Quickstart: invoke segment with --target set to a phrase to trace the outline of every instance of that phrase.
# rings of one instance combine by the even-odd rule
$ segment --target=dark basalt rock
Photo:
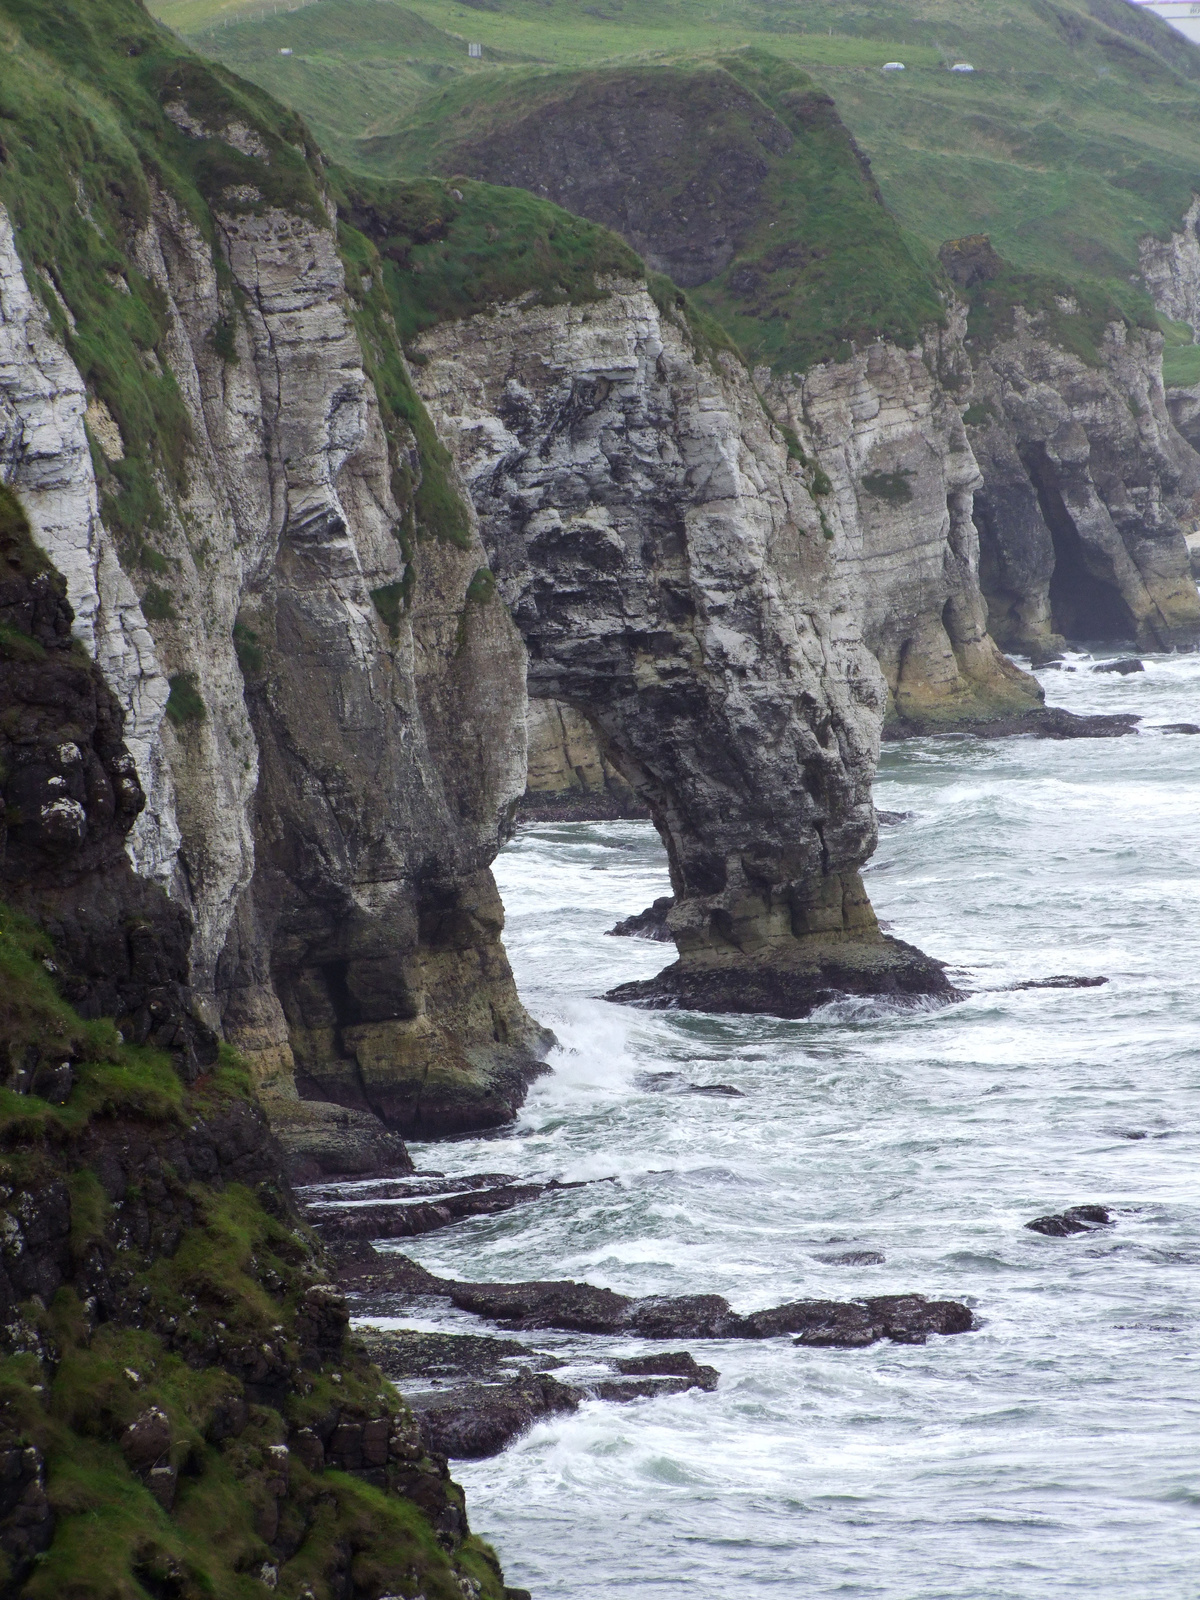
[[[835,1254],[819,1254],[815,1258],[824,1264],[850,1266],[875,1265],[884,1264],[886,1258],[882,1252],[871,1250],[852,1250]]]
[[[685,1378],[635,1378],[602,1380],[590,1385],[587,1392],[591,1397],[609,1402],[624,1403],[644,1398],[653,1398],[666,1394],[682,1394],[695,1387],[716,1388],[716,1369],[708,1368],[701,1370],[713,1373],[713,1383],[695,1384]]]
[[[719,1377],[718,1371],[710,1366],[698,1364],[689,1352],[662,1352],[644,1356],[615,1359],[614,1365],[619,1372],[629,1377],[674,1378],[688,1381],[689,1386],[711,1391],[716,1388]]]
[[[495,1380],[503,1373],[504,1365],[519,1362],[524,1369],[547,1372],[565,1364],[559,1357],[540,1352],[519,1341],[472,1334],[455,1334],[408,1329],[383,1329],[366,1326],[355,1329],[355,1337],[384,1374],[397,1382],[419,1378],[440,1382],[454,1379]]]
[[[1027,1229],[1049,1237],[1064,1237],[1076,1234],[1090,1232],[1100,1227],[1113,1225],[1113,1220],[1107,1208],[1101,1205],[1085,1204],[1066,1209],[1063,1213],[1042,1216],[1024,1225]]]
[[[1108,983],[1109,979],[1104,976],[1086,976],[1056,975],[1040,980],[1027,980],[1010,986],[1012,991],[1019,991],[1043,989],[1078,989],[1099,987]]]
[[[409,1403],[416,1415],[426,1448],[437,1455],[462,1459],[476,1459],[493,1456],[544,1417],[576,1411],[584,1397],[581,1391],[547,1376],[526,1372],[506,1384],[475,1385],[444,1394],[434,1393],[409,1397]]]
[[[548,1329],[599,1334],[632,1334],[649,1339],[764,1338],[796,1333],[801,1343],[855,1347],[886,1339],[906,1343],[923,1343],[930,1333],[953,1334],[968,1331],[975,1325],[969,1308],[954,1301],[931,1301],[920,1295],[881,1296],[859,1302],[797,1301],[744,1316],[733,1312],[725,1298],[715,1295],[633,1298],[610,1290],[571,1281],[512,1283],[467,1283],[438,1278],[402,1255],[372,1260],[361,1255],[341,1266],[342,1285],[371,1293],[388,1292],[447,1299],[458,1308],[491,1319],[514,1331]]]
[[[653,1009],[681,1009],[712,1013],[758,1013],[789,1019],[805,1018],[821,1005],[845,996],[903,999],[932,997],[948,1004],[964,997],[947,977],[944,965],[903,941],[882,935],[875,943],[824,946],[813,965],[716,965],[702,967],[676,962],[652,978],[626,982],[608,991],[603,998]]]
[[[506,1382],[473,1384],[448,1391],[413,1395],[408,1401],[417,1417],[425,1447],[435,1454],[459,1459],[493,1456],[541,1419],[574,1411],[588,1398],[620,1403],[686,1392],[691,1389],[715,1390],[720,1376],[716,1369],[697,1364],[687,1352],[667,1356],[629,1359],[614,1364],[628,1376],[590,1381],[584,1386],[570,1385],[526,1369]]]
[[[326,1210],[310,1210],[310,1220],[327,1241],[408,1238],[431,1232],[468,1217],[493,1215],[547,1195],[583,1187],[583,1183],[564,1183],[550,1179],[548,1183],[508,1184],[499,1187],[444,1194],[437,1199],[409,1205],[358,1205]]]
[[[1159,731],[1163,733],[1195,735],[1200,735],[1200,725],[1185,722],[1162,725]]]
[[[732,1086],[721,1084],[713,1084],[703,1085],[689,1084],[684,1092],[691,1094],[719,1098],[745,1098],[744,1092]]]
[[[1144,664],[1139,658],[1131,657],[1096,664],[1090,669],[1095,673],[1113,673],[1123,675],[1144,672]]]
[[[1022,736],[1059,740],[1079,738],[1108,738],[1134,733],[1141,717],[1128,713],[1079,715],[1058,707],[1039,707],[1017,714],[988,718],[958,720],[950,733],[935,724],[927,725],[909,720],[885,725],[884,740],[893,740],[913,736],[950,737],[966,734],[985,739]]]
[[[897,825],[905,820],[909,820],[916,814],[912,812],[902,812],[876,809],[875,814],[877,823],[880,827]]]
[[[609,936],[644,938],[660,942],[672,942],[672,937],[666,919],[675,904],[675,896],[664,896],[656,899],[651,906],[640,912],[620,921],[607,931]]]

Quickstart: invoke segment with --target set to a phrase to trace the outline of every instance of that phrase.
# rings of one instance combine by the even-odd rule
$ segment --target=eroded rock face
[[[201,460],[192,513],[207,530],[211,550],[195,601],[217,619],[216,644],[196,661],[197,682],[214,713],[178,740],[184,845],[211,865],[213,933],[199,951],[227,1035],[258,1064],[263,1082],[286,1090],[293,1058],[301,1092],[374,1113],[402,1132],[436,1132],[506,1120],[525,1092],[538,1036],[518,1003],[500,940],[502,912],[488,867],[523,775],[523,648],[500,604],[465,599],[482,554],[478,546],[420,540],[407,564],[400,548],[389,443],[345,301],[345,276],[331,228],[279,212],[221,217],[224,251],[248,309],[237,327],[238,363],[221,360],[209,335],[224,306],[210,260],[185,222],[165,202],[141,257],[178,305],[178,360],[198,412]],[[227,785],[242,780],[232,828],[223,826],[205,797],[208,774]],[[385,621],[373,597],[408,582],[412,603]],[[194,626],[175,629],[176,648],[193,650]]]
[[[99,665],[119,707],[124,736],[145,801],[130,837],[130,856],[140,872],[164,884],[175,884],[179,838],[170,773],[162,755],[159,735],[169,688],[135,590],[119,562],[116,547],[100,517],[97,487],[85,424],[89,398],[77,368],[54,335],[45,309],[26,281],[7,210],[0,205],[0,472],[19,497],[37,540],[65,581],[65,596],[73,612],[72,632]]]
[[[701,361],[685,328],[664,316],[641,284],[619,284],[597,308],[503,306],[490,316],[444,325],[421,337],[420,389],[472,492],[493,569],[529,651],[529,692],[575,706],[598,730],[607,753],[646,804],[666,841],[677,902],[669,921],[682,961],[647,999],[667,1000],[685,973],[706,973],[710,999],[723,987],[732,1001],[753,973],[752,1009],[771,1009],[771,973],[814,972],[831,948],[870,967],[877,987],[900,967],[927,989],[945,985],[938,967],[880,934],[857,871],[876,843],[870,791],[887,688],[859,632],[803,469],[789,458],[744,369],[733,360]]]
[[[988,632],[988,611],[979,588],[979,541],[973,518],[973,496],[984,483],[947,382],[957,390],[969,369],[963,345],[964,319],[960,307],[950,307],[947,329],[926,328],[923,344],[908,352],[881,341],[844,362],[819,365],[800,377],[761,377],[774,409],[814,455],[831,486],[821,503],[845,589],[858,611],[863,639],[879,662],[890,691],[890,712],[909,731],[1024,712],[1042,701],[1039,685],[1002,655]]]
[[[1134,641],[1144,649],[1193,648],[1200,639],[1200,604],[1179,519],[1200,487],[1200,458],[1175,428],[1168,411],[1161,378],[1162,336],[1112,323],[1107,330],[1096,367],[1044,337],[1038,319],[1016,308],[1013,333],[973,353],[974,384],[969,435],[985,481],[974,501],[981,542],[981,575],[992,630],[1005,649],[1026,650],[1061,642],[1063,637],[1086,641]]]

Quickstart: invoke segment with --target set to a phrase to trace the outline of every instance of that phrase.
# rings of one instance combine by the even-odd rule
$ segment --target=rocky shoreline
[[[473,1459],[496,1454],[540,1420],[575,1411],[588,1399],[619,1403],[717,1388],[720,1372],[685,1349],[619,1354],[589,1343],[604,1338],[651,1342],[789,1339],[796,1347],[856,1350],[882,1341],[923,1346],[932,1335],[954,1336],[978,1325],[965,1304],[909,1293],[844,1301],[802,1299],[743,1315],[717,1294],[635,1297],[574,1280],[511,1283],[467,1282],[437,1277],[408,1257],[360,1240],[336,1247],[337,1281],[358,1324],[354,1335],[367,1355],[403,1390],[427,1449],[441,1457]],[[451,1332],[394,1324],[396,1320],[444,1315],[448,1309],[468,1313],[507,1333],[572,1335],[572,1341],[546,1344],[488,1334]],[[849,1266],[876,1265],[883,1257],[869,1250],[830,1258]],[[545,1184],[542,1193],[568,1186]]]

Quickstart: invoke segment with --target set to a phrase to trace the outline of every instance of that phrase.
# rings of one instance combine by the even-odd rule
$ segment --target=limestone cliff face
[[[1180,230],[1163,241],[1149,235],[1140,242],[1139,260],[1143,281],[1159,310],[1173,320],[1190,324],[1194,330],[1200,327],[1200,196],[1198,193],[1182,219]]]
[[[973,518],[973,496],[984,483],[951,391],[960,387],[966,367],[961,308],[953,307],[947,329],[927,328],[922,343],[909,352],[882,341],[844,362],[823,364],[796,378],[758,374],[778,416],[789,423],[830,486],[821,500],[825,530],[847,594],[856,608],[863,639],[879,662],[890,691],[890,706],[901,727],[921,728],[1024,711],[1041,702],[1039,686],[1001,654],[988,632],[988,614],[979,587],[979,542]]]
[[[667,845],[677,903],[670,922],[682,961],[631,999],[687,998],[702,973],[707,1006],[804,1011],[827,985],[821,969],[836,960],[874,986],[944,987],[938,968],[879,932],[857,872],[876,842],[870,793],[887,686],[865,646],[804,469],[772,424],[744,368],[730,357],[702,359],[687,328],[662,312],[642,285],[625,282],[597,307],[500,306],[490,315],[442,325],[421,337],[420,391],[469,484],[496,578],[529,649],[529,693],[575,707],[597,728],[604,750],[648,806]]]
[[[1140,259],[1143,280],[1159,311],[1174,321],[1187,323],[1193,330],[1193,338],[1200,326],[1200,195],[1196,195],[1181,222],[1180,230],[1164,241],[1149,236],[1141,242]],[[1200,449],[1200,383],[1167,384],[1166,393],[1167,405],[1174,425],[1193,448]],[[1200,505],[1189,506],[1188,526],[1194,525]]]
[[[482,138],[460,139],[438,155],[443,170],[476,173],[495,182],[525,186],[618,231],[655,266],[692,288],[759,361],[754,379],[812,467],[822,526],[840,568],[843,592],[889,686],[889,719],[896,731],[1022,713],[1041,702],[1037,684],[1004,659],[989,636],[978,576],[978,539],[972,520],[972,495],[981,480],[949,385],[970,367],[962,347],[964,314],[952,304],[942,328],[935,323],[941,305],[931,280],[913,293],[910,349],[896,341],[895,305],[868,279],[876,271],[895,284],[918,270],[885,209],[869,169],[826,96],[794,69],[741,56],[692,72],[664,68],[588,73],[531,86],[528,104]],[[862,281],[862,296],[834,339],[817,338],[814,305],[839,306],[842,284]],[[811,180],[814,171],[839,196],[835,231]],[[833,347],[838,355],[812,364],[814,353]],[[783,158],[810,165],[774,172]]]
[[[130,841],[130,854],[141,872],[164,883],[173,881],[179,842],[171,777],[157,737],[169,691],[137,596],[99,514],[97,489],[85,423],[89,399],[77,368],[53,334],[42,301],[31,292],[19,259],[8,212],[0,205],[0,460],[4,481],[18,493],[38,542],[63,577],[74,616],[74,635],[98,663],[122,711],[125,739],[145,798]]]
[[[1068,639],[1131,641],[1146,649],[1194,648],[1200,637],[1200,597],[1192,580],[1180,519],[1200,485],[1200,458],[1176,429],[1168,412],[1161,376],[1162,336],[1113,322],[1106,330],[1094,365],[1047,337],[1039,316],[1016,307],[1011,334],[972,350],[974,384],[968,432],[985,480],[974,501],[981,542],[981,572],[992,631],[1006,649],[1030,650]]]
[[[130,846],[135,864],[167,884],[193,917],[192,978],[203,1013],[249,1056],[265,1089],[293,1099],[297,1089],[379,1114],[391,1127],[427,1132],[506,1119],[523,1094],[541,1037],[519,1005],[500,940],[502,912],[488,867],[524,783],[524,655],[501,603],[467,595],[485,556],[474,535],[438,541],[414,523],[408,556],[401,549],[397,475],[416,445],[400,424],[385,430],[375,389],[367,376],[331,218],[236,205],[216,215],[219,255],[170,196],[156,189],[150,218],[129,244],[130,260],[163,297],[170,329],[164,355],[185,401],[192,432],[186,493],[166,496],[158,544],[170,574],[169,600],[149,623],[101,520],[84,416],[111,461],[123,452],[117,425],[93,404],[16,259],[7,218],[0,227],[0,407],[5,475],[29,510],[40,543],[64,573],[81,643],[96,656],[125,713],[127,736],[150,807]],[[197,139],[220,135],[184,113]]]

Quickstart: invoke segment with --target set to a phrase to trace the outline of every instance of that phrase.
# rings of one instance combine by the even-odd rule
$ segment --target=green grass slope
[[[829,98],[806,74],[763,52],[744,51],[706,63],[615,68],[605,72],[499,73],[454,85],[426,102],[408,130],[360,143],[361,159],[382,170],[426,167],[546,192],[629,239],[662,271],[687,286],[751,359],[793,371],[881,335],[911,346],[923,326],[942,317],[936,265],[923,247],[912,248],[878,198],[877,189]]]
[[[753,44],[811,72],[834,96],[843,119],[870,158],[886,201],[904,226],[934,249],[945,239],[986,231],[1015,267],[1101,282],[1126,299],[1142,234],[1164,235],[1177,225],[1200,173],[1200,52],[1164,25],[1120,0],[908,0],[847,7],[828,0],[504,0],[409,0],[404,8],[383,0],[320,0],[301,10],[263,16],[264,7],[221,0],[152,0],[165,20],[196,31],[196,42],[322,122],[335,83],[347,86],[336,116],[339,141],[399,130],[412,119],[429,121],[413,73],[436,58],[421,42],[424,25],[438,29],[438,69],[472,81],[513,70],[504,54],[572,68],[705,56]],[[358,94],[350,75],[363,69],[349,18],[355,10],[371,12],[371,94]],[[305,78],[309,49],[323,76],[320,101]],[[495,61],[467,62],[468,39],[497,54]],[[903,75],[878,70],[890,58],[906,62]],[[947,71],[956,60],[974,64],[971,75]]]

